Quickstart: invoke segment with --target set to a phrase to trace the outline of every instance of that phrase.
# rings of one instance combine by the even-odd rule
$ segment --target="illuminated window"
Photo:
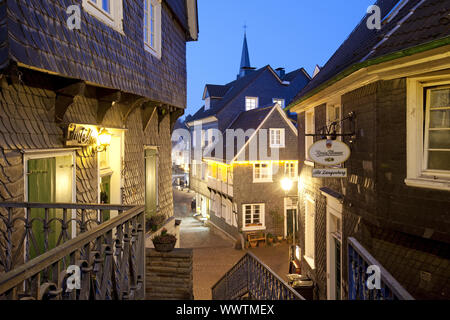
[[[243,207],[243,219],[244,223],[243,230],[256,230],[265,228],[264,216],[265,216],[265,204],[244,204]]]
[[[269,163],[257,163],[253,165],[253,182],[272,182],[272,176],[271,167]]]
[[[290,178],[297,178],[297,163],[295,162],[286,162],[285,165],[285,176],[289,177]]]
[[[258,98],[256,97],[246,97],[245,100],[245,107],[246,111],[252,110],[257,108],[258,106]]]
[[[123,16],[123,5],[122,1],[118,0],[83,0],[83,8],[87,12],[103,22],[104,23],[118,31],[122,32],[123,28],[122,22]]]
[[[144,0],[144,42],[146,50],[153,54],[158,58],[161,58],[161,0]]]
[[[270,147],[275,148],[285,147],[285,130],[281,128],[282,129],[270,129]]]
[[[285,101],[284,99],[274,98],[273,99],[273,103],[277,103],[281,106],[280,107],[284,109],[285,105]]]
[[[305,115],[305,134],[313,134],[316,132],[315,131],[314,110],[310,111],[307,111]],[[305,159],[309,159],[309,149],[314,142],[313,136],[305,136]]]

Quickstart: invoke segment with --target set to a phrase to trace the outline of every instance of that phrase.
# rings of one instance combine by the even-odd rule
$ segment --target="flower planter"
[[[280,243],[283,239],[283,236],[277,236],[277,239]]]
[[[268,237],[267,239],[269,244],[272,244],[274,240],[272,237]]]
[[[153,242],[154,246],[156,251],[161,252],[169,252],[173,250],[175,246],[176,243],[175,242],[169,243],[157,243]]]
[[[258,243],[257,241],[250,241],[250,246],[253,248],[257,247]]]

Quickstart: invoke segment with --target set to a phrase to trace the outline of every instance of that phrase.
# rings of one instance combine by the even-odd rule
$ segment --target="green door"
[[[286,220],[287,230],[287,234],[288,236],[292,235],[293,231],[293,224],[295,220],[295,228],[296,232],[298,230],[297,213],[297,209],[287,209],[286,212],[286,216],[287,222]]]
[[[66,202],[72,202],[72,178],[73,169],[72,156],[64,156],[60,157],[55,157],[27,160],[27,184],[28,202],[43,203]],[[30,243],[30,258],[33,258],[53,248],[64,239],[60,237],[61,233],[61,223],[57,221],[50,222],[47,239],[47,245],[45,240],[46,236],[46,232],[42,221],[46,218],[46,210],[35,208],[30,210],[30,215],[31,219],[36,219],[33,223],[32,229],[35,241],[35,245]],[[63,214],[62,210],[49,209],[47,215],[48,221],[55,218],[63,219]],[[70,237],[71,232],[70,223],[68,233],[65,237]],[[67,211],[67,219],[71,219],[71,212]]]
[[[155,214],[157,210],[158,202],[158,190],[157,185],[158,181],[157,176],[157,149],[145,149],[145,177],[146,175],[145,184],[145,198],[146,216],[149,217]]]

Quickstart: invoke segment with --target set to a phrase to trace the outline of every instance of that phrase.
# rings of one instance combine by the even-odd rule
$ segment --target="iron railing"
[[[128,206],[77,204],[0,203],[0,208],[4,208],[8,214],[0,216],[4,225],[0,227],[4,248],[0,248],[0,252],[4,269],[0,276],[0,299],[36,299],[99,300],[122,299],[143,299],[145,294],[145,212],[143,206],[132,207]],[[43,252],[38,252],[36,238],[41,230],[33,228],[34,223],[41,223],[44,246]],[[102,215],[105,210],[115,210],[120,213],[115,217],[103,223]],[[44,218],[31,218],[30,212],[34,209],[43,209],[45,213]],[[49,248],[49,235],[59,229],[56,239],[54,248]],[[30,250],[33,246],[37,255],[30,260]],[[50,210],[60,210],[59,214],[54,215],[50,218]],[[25,209],[25,215],[21,215],[14,211]],[[69,234],[70,224],[74,230]],[[74,213],[69,215],[73,209]]]
[[[349,294],[349,300],[415,300],[382,265],[353,237],[348,237],[348,272]],[[374,271],[368,271],[369,266],[376,266],[380,272],[379,275],[379,288],[376,288],[376,280]],[[371,282],[371,288],[369,288],[367,281]]]
[[[248,252],[212,287],[212,300],[239,300],[248,295],[248,298],[252,300],[303,300],[305,299],[277,275],[266,265],[252,253]]]

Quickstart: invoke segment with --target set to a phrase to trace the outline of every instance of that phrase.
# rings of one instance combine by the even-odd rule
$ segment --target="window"
[[[274,148],[285,147],[285,130],[283,129],[270,129],[270,147]]]
[[[285,176],[291,178],[297,178],[297,162],[286,162],[285,165]]]
[[[258,230],[265,229],[264,219],[265,213],[265,204],[244,204],[243,207],[243,219],[244,223],[243,226],[243,230]]]
[[[104,23],[118,31],[121,32],[123,31],[122,18],[123,20],[123,12],[122,1],[112,0],[83,0],[83,9],[87,12],[103,22]]]
[[[258,163],[253,165],[253,182],[272,182],[272,180],[271,167],[269,163]]]
[[[315,268],[314,264],[315,254],[315,203],[313,199],[307,196],[305,202],[305,259],[308,263],[313,269]]]
[[[210,109],[210,97],[209,97],[205,99],[205,105],[204,110],[206,111]]]
[[[147,51],[153,54],[158,58],[161,58],[161,0],[144,0],[144,45]]]
[[[310,111],[307,111],[305,115],[305,134],[314,134],[315,132],[314,117],[314,110]],[[314,142],[313,136],[305,136],[305,159],[309,160],[309,149],[312,145]]]
[[[285,100],[283,99],[277,98],[273,98],[273,103],[278,103],[281,107],[282,108],[284,109],[285,105]]]
[[[426,103],[424,153],[424,167],[426,170],[445,171],[450,172],[450,86],[446,87],[426,88]]]
[[[256,97],[246,97],[245,100],[245,105],[246,111],[252,110],[257,108],[258,106],[258,98]]]
[[[437,82],[433,82],[419,81],[422,79],[407,79],[407,177],[404,182],[409,186],[446,190],[450,190],[450,79]]]

